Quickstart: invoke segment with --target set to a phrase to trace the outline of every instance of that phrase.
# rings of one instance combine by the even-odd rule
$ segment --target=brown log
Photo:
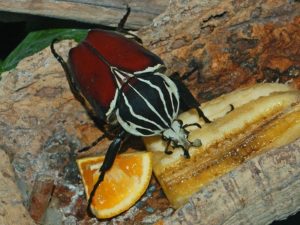
[[[28,225],[34,225],[34,223],[25,207],[24,208],[22,197],[18,188],[16,184],[15,175],[8,156],[1,148],[0,150],[0,156],[1,160],[0,165],[0,224],[7,225],[13,224]]]
[[[166,8],[169,1],[163,0],[158,1],[154,0],[146,1],[147,0],[140,1],[136,0],[132,1],[116,0],[112,1],[108,0],[104,1],[88,0],[73,0],[69,1],[65,0],[56,1],[46,0],[14,0],[8,1],[4,0],[0,0],[0,10],[6,12],[23,13],[32,15],[36,15],[66,19],[95,24],[115,27],[126,12],[126,3],[131,7],[132,12],[125,27],[137,29],[143,26],[149,25],[155,17],[162,13]]]
[[[233,90],[241,86],[264,81],[273,82],[277,81],[284,82],[293,78],[296,85],[300,88],[300,19],[299,15],[300,9],[300,3],[285,0],[273,1],[231,1],[227,0],[203,1],[189,0],[191,1],[173,1],[165,12],[154,20],[153,24],[140,30],[139,34],[146,46],[162,57],[170,73],[177,71],[183,73],[192,69],[195,65],[199,67],[198,72],[188,80],[187,84],[199,101],[205,101]]]
[[[191,62],[202,67],[186,83],[200,101],[206,100],[245,85],[265,80],[272,81],[279,80],[283,82],[293,79],[293,83],[299,87],[300,48],[299,3],[287,0],[269,1],[192,1],[172,1],[167,11],[155,19],[151,27],[144,27],[139,33],[146,46],[164,59],[170,73],[175,71],[184,72],[192,68]],[[48,223],[57,224],[61,222],[73,224],[76,222],[84,224],[92,221],[86,214],[84,193],[77,176],[74,151],[90,143],[102,134],[93,124],[79,103],[75,100],[70,92],[62,69],[47,49],[23,60],[16,69],[3,74],[0,83],[0,146],[10,156],[25,203],[29,205],[37,177],[48,176],[56,182],[48,208],[35,217],[40,219],[44,218]],[[189,204],[170,216],[173,211],[164,197],[158,184],[153,181],[148,192],[139,203],[125,213],[113,219],[112,222],[143,223],[153,223],[164,217],[166,222],[185,223],[206,221],[221,224],[240,224],[244,221],[256,222],[254,217],[261,218],[262,224],[268,223],[273,220],[283,218],[299,210],[299,141],[289,146],[278,149],[252,159],[236,170],[218,180],[208,186],[192,198]],[[60,53],[66,55],[68,51],[75,43],[71,41],[65,41],[56,45]],[[106,140],[94,148],[92,152],[105,152],[110,142]],[[263,200],[255,202],[261,195]],[[260,210],[267,210],[263,215]],[[55,218],[61,221],[50,221]],[[252,190],[258,190],[254,195]],[[247,186],[242,185],[247,182]]]

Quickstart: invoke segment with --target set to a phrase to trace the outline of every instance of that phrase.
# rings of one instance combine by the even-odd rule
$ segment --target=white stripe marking
[[[137,136],[150,136],[157,135],[161,133],[162,132],[158,130],[154,131],[148,128],[143,127],[133,123],[129,121],[126,121],[126,122],[121,118],[119,114],[119,110],[117,110],[116,115],[119,122],[124,129],[129,133],[133,134]],[[137,132],[137,128],[144,129],[142,130],[147,130],[151,133],[146,135],[141,133],[138,130]]]
[[[145,83],[146,83],[151,87],[157,90],[159,94],[160,98],[162,101],[164,106],[164,110],[170,121],[170,124],[173,120],[173,119],[169,113],[167,109],[167,107],[165,99],[163,94],[159,87],[158,88],[155,84],[154,86],[150,81],[145,80],[141,78],[136,78],[138,79]],[[169,88],[165,85],[166,88],[171,98],[171,101],[172,99]],[[162,78],[164,79],[163,76]]]
[[[136,118],[150,123],[158,127],[159,130],[164,130],[164,128],[163,128],[158,124],[157,124],[154,122],[142,116],[135,113],[133,109],[128,100],[128,99],[124,93],[122,93],[123,96],[126,104],[129,110],[132,115],[132,116]]]
[[[129,83],[127,84],[143,99],[146,104],[150,109],[151,111],[155,113],[166,126],[169,127],[169,125],[161,116],[150,103],[147,99],[143,96]]]

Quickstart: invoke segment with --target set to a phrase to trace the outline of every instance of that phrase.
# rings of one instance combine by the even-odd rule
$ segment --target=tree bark
[[[0,224],[8,224],[33,225],[35,224],[33,220],[30,216],[28,212],[23,205],[22,197],[18,188],[16,184],[15,175],[8,156],[0,147],[0,155],[1,159],[0,168]]]
[[[194,0],[171,1],[166,11],[156,18],[150,26],[143,27],[138,33],[143,40],[145,46],[160,56],[164,61],[170,73],[177,71],[183,73],[197,66],[198,70],[186,82],[189,88],[200,102],[213,98],[242,86],[264,81],[292,82],[295,86],[300,87],[300,16],[300,2],[287,0],[269,1],[231,1],[227,0],[199,1]],[[71,94],[62,69],[47,48],[40,52],[21,61],[17,68],[3,74],[0,83],[0,146],[10,157],[25,204],[29,209],[35,209],[33,199],[52,199],[49,201],[38,201],[42,210],[39,215],[34,215],[38,220],[54,224],[66,223],[75,224],[84,224],[92,221],[86,214],[86,202],[75,165],[75,151],[95,140],[101,133],[88,117],[82,107]],[[300,155],[299,157],[299,140],[292,144],[266,153],[250,160],[240,167],[212,183],[193,196],[188,204],[174,213],[154,179],[145,195],[139,203],[125,213],[113,219],[110,223],[154,223],[160,220],[161,223],[204,224],[265,224],[277,219],[282,219],[299,210],[300,201],[299,197]],[[66,57],[68,50],[76,44],[71,41],[65,41],[57,44],[57,50]],[[104,153],[111,141],[105,140],[93,149],[91,154]],[[114,21],[109,23],[116,24],[123,12],[121,9]],[[39,193],[34,192],[36,186],[46,191]],[[4,1],[0,1],[0,6],[4,6]],[[41,177],[47,177],[46,183]]]
[[[233,90],[241,86],[264,81],[273,82],[277,81],[282,82],[293,79],[296,85],[300,88],[300,19],[299,15],[300,9],[300,2],[283,0],[275,1],[231,1],[227,0],[201,1],[192,0],[188,1],[172,1],[166,11],[154,20],[153,25],[141,29],[138,34],[144,40],[144,45],[148,47],[163,59],[170,73],[177,71],[183,73],[192,70],[196,65],[200,70],[188,80],[187,85],[200,102],[205,101]]]

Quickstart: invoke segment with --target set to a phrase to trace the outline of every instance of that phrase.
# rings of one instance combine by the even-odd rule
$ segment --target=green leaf
[[[27,57],[35,53],[40,51],[50,45],[51,41],[56,38],[60,40],[65,39],[73,39],[78,42],[82,41],[86,37],[88,30],[84,29],[52,29],[50,30],[45,30],[32,32],[28,34],[25,38],[7,57],[3,62],[0,62],[0,74],[5,71],[15,68],[19,61],[26,57]]]

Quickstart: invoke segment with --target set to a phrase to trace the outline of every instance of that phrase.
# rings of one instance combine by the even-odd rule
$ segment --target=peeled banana
[[[241,89],[215,99],[202,105],[202,109],[207,117],[214,122],[208,124],[204,124],[201,118],[199,118],[195,110],[191,110],[180,115],[179,118],[185,123],[198,123],[202,125],[202,128],[192,129],[189,136],[190,141],[200,139],[202,143],[202,147],[192,147],[188,150],[192,158],[188,159],[183,157],[183,153],[181,149],[173,149],[173,154],[169,155],[164,154],[166,143],[158,137],[144,138],[146,149],[153,152],[153,166],[154,172],[166,195],[173,206],[177,208],[186,203],[190,196],[201,189],[202,186],[235,168],[249,158],[261,153],[271,148],[280,146],[291,142],[300,137],[300,92],[289,86],[284,84],[270,83],[272,84],[265,83]],[[234,105],[234,110],[231,111],[230,105]]]

